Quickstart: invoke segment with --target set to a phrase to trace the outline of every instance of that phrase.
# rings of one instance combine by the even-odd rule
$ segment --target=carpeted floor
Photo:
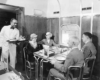
[[[25,72],[25,71],[22,64],[18,63],[16,65],[16,69],[18,72],[22,72],[21,73],[25,79],[26,80],[30,80],[28,79],[27,78]],[[46,79],[48,72],[44,72],[44,76],[43,80],[47,80]],[[31,80],[35,80],[35,73],[33,71],[32,75],[33,75],[31,79]]]
[[[23,70],[23,65],[21,64],[16,64],[16,70],[20,72],[21,72],[25,79],[26,80],[30,80],[26,78],[25,70]],[[99,75],[95,76],[97,75],[92,75],[91,80],[100,80],[100,79]],[[44,76],[45,76],[43,80],[46,80],[46,75],[47,77],[48,72],[44,72]],[[31,80],[35,80],[35,78],[34,73]]]

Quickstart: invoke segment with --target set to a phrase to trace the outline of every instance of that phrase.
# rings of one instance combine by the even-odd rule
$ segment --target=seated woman
[[[43,46],[42,45],[37,43],[37,35],[34,33],[33,32],[30,36],[30,40],[27,45],[27,53],[29,57],[29,61],[33,61],[34,60],[33,56],[33,52],[35,52],[43,49]]]
[[[46,35],[46,39],[43,39],[42,42],[44,45],[48,45],[49,47],[56,46],[58,45],[55,43],[53,39],[51,39],[52,35],[52,33],[51,32],[47,32]]]

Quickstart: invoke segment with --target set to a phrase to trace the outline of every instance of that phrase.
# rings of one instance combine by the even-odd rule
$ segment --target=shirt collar
[[[89,42],[91,42],[91,40],[87,40],[85,44]]]
[[[10,24],[10,29],[15,29],[15,27],[12,27]]]

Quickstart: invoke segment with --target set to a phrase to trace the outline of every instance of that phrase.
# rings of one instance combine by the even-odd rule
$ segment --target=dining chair
[[[83,79],[90,79],[91,80],[91,78],[94,66],[96,57],[92,57],[94,58],[90,57],[85,59],[85,63],[84,67],[87,65],[89,69],[89,72],[87,73],[83,73],[82,78]]]
[[[32,78],[32,74],[34,71],[34,65],[35,63],[34,62],[30,62],[29,59],[28,53],[27,52],[27,48],[25,46],[23,49],[25,64],[25,70],[26,76],[29,80],[30,79]]]
[[[71,80],[75,79],[73,80],[81,80],[83,71],[83,66],[70,66],[69,65],[68,70],[66,78],[67,76],[67,80],[70,79]]]
[[[64,74],[66,78],[64,79],[67,80],[81,80],[83,71],[83,66],[69,66],[68,69],[67,73]],[[60,78],[54,77],[54,80],[62,80]]]

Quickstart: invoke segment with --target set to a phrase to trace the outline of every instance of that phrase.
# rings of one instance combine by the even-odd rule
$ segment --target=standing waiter
[[[1,35],[3,39],[2,44],[2,55],[3,59],[7,59],[7,64],[8,62],[8,57],[10,57],[10,65],[14,68],[15,68],[16,54],[16,44],[12,42],[8,42],[8,40],[18,40],[19,38],[19,30],[16,28],[17,24],[17,20],[13,18],[14,19],[11,19],[10,25],[6,26],[4,26],[1,30]]]

